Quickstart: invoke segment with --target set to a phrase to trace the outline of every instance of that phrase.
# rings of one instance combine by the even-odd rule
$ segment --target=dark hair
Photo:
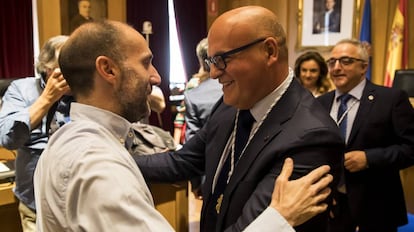
[[[301,81],[299,77],[300,77],[300,71],[302,63],[306,61],[313,60],[318,64],[320,71],[320,73],[316,84],[318,92],[323,93],[324,93],[330,90],[331,86],[331,85],[328,79],[327,80],[328,68],[326,62],[324,59],[318,52],[314,51],[308,51],[299,56],[296,60],[294,68],[294,73],[297,78]]]
[[[59,62],[62,73],[71,88],[72,92],[76,96],[80,94],[87,96],[90,92],[93,86],[93,77],[96,69],[95,66],[95,61],[98,56],[105,56],[111,58],[118,66],[125,58],[122,54],[123,31],[112,21],[102,20],[85,23],[75,30],[62,48],[59,58]]]

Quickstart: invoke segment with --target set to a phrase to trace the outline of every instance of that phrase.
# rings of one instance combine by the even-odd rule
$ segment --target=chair
[[[392,87],[395,88],[401,89],[407,92],[409,96],[410,97],[414,97],[414,69],[403,69],[401,70],[396,70],[395,73]]]
[[[414,108],[414,69],[405,69],[403,70],[396,70],[392,87],[400,89],[406,91],[409,96],[410,100]],[[400,175],[404,191],[405,198],[408,212],[412,214],[414,213],[414,188],[412,182],[414,179],[414,166],[410,167],[400,171]]]
[[[2,97],[6,91],[8,87],[12,81],[16,80],[16,78],[12,78],[10,79],[0,79],[0,97]]]

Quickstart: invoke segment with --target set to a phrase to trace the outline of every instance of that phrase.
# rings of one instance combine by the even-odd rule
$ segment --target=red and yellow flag
[[[386,64],[386,70],[384,82],[384,86],[391,87],[393,82],[395,70],[402,69],[406,69],[408,64],[408,42],[407,9],[407,0],[400,0],[395,13],[388,45],[387,59]]]

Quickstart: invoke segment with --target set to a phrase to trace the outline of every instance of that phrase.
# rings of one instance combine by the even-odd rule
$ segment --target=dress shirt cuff
[[[260,231],[263,232],[278,231],[283,232],[295,232],[295,231],[292,226],[289,225],[282,215],[280,215],[278,211],[271,207],[268,207],[243,231],[246,232]]]

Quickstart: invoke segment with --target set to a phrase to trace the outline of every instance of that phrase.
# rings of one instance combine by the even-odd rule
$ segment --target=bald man
[[[212,25],[208,34],[208,58],[204,61],[209,65],[211,78],[217,79],[222,86],[223,96],[213,108],[208,123],[177,152],[143,157],[135,157],[146,179],[156,181],[174,181],[202,174],[206,174],[206,181],[203,190],[203,203],[201,217],[201,231],[241,231],[260,214],[265,211],[271,199],[274,182],[281,170],[282,164],[286,157],[292,157],[295,164],[292,175],[293,179],[303,176],[321,165],[330,165],[335,183],[340,170],[344,144],[337,126],[326,111],[319,105],[308,91],[303,88],[293,76],[293,71],[288,65],[288,52],[285,33],[276,15],[267,9],[257,6],[248,6],[231,10],[218,17]],[[294,229],[298,231],[326,231],[328,215],[326,211]],[[243,136],[238,128],[247,127],[247,122],[237,123],[249,117],[248,121],[253,124],[247,137],[245,145],[238,142]]]
[[[149,97],[152,85],[160,84],[160,77],[152,62],[152,53],[143,37],[133,28],[123,23],[111,21],[101,21],[82,25],[73,33],[62,48],[59,58],[59,62],[62,73],[77,101],[72,106],[70,114],[71,122],[58,130],[51,138],[37,165],[34,178],[37,219],[37,231],[111,231],[172,231],[174,230],[155,208],[151,194],[140,171],[129,152],[133,143],[134,135],[132,123],[149,115]],[[288,181],[293,169],[293,160],[287,159],[274,191],[273,197],[268,210],[246,231],[256,231],[256,223],[263,226],[269,225],[268,220],[279,231],[288,232],[293,231],[291,225],[301,224],[316,214],[325,210],[327,205],[321,201],[326,198],[330,192],[328,185],[332,180],[332,176],[327,174],[330,168],[325,165],[313,171],[304,177],[293,181]],[[152,172],[159,171],[155,167]]]

